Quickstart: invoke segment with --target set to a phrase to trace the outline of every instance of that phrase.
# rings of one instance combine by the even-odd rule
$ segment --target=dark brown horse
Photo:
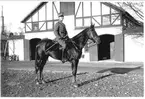
[[[66,54],[67,62],[68,60],[71,64],[72,69],[73,81],[75,87],[77,86],[76,82],[77,66],[78,68],[79,59],[80,59],[82,54],[82,50],[86,44],[89,39],[93,41],[93,42],[98,44],[100,41],[100,39],[97,34],[95,30],[94,25],[91,25],[91,26],[85,29],[77,35],[72,38],[69,41],[68,39],[67,46]],[[37,84],[45,83],[45,81],[43,79],[43,73],[42,75],[43,68],[46,63],[47,60],[49,56],[55,59],[60,60],[61,60],[62,56],[62,49],[60,49],[60,46],[56,41],[48,39],[44,39],[42,40],[37,44],[35,54],[35,70],[37,75],[36,78]],[[39,75],[38,73],[39,70]]]

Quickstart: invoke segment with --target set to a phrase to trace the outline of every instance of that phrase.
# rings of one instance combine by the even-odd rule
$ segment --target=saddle
[[[58,44],[60,43],[56,41],[53,43],[56,44],[61,52],[62,54],[61,60],[63,64],[64,63],[67,61],[68,61],[66,57],[67,53],[66,55],[67,47],[64,49],[62,45]]]
[[[57,45],[60,51],[61,50],[63,49],[63,45],[62,47],[58,42],[59,41],[54,41],[54,45]]]

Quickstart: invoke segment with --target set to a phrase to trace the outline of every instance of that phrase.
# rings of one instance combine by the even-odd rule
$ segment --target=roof
[[[120,7],[117,6],[111,3],[107,2],[101,2],[104,4],[115,9],[123,14],[123,18],[124,17],[136,24],[138,26],[143,26],[143,23],[138,21],[133,17],[126,11]],[[21,22],[23,23],[27,21],[33,14],[46,4],[48,2],[41,2],[38,6],[27,15]]]
[[[23,35],[14,35],[10,37],[9,36],[8,40],[13,40],[16,39],[14,40],[19,39],[24,39],[25,36]]]
[[[6,36],[2,34],[1,36],[1,40],[9,40],[20,39],[24,39],[24,35],[14,35],[10,37]]]
[[[132,22],[136,25],[139,26],[143,26],[143,22],[141,22],[137,20],[126,11],[124,9],[113,4],[108,2],[103,2],[103,4],[104,4],[111,7],[115,9],[123,14],[123,17],[127,18],[128,20]]]
[[[38,6],[27,15],[21,22],[23,23],[27,21],[34,13],[35,15],[36,10],[37,11],[44,6],[47,2],[40,2],[42,3],[38,4]]]

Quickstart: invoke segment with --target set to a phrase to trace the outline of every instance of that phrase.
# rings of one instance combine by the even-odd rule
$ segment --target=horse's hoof
[[[72,85],[76,88],[79,86],[76,84]]]
[[[36,85],[39,85],[39,82],[36,82]]]
[[[45,84],[46,83],[43,79],[42,82],[42,84]]]

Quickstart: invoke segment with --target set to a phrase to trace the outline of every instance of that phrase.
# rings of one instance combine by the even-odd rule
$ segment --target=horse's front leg
[[[39,75],[38,74],[38,70],[39,69],[35,70],[36,77],[35,80],[37,85],[39,85],[39,79],[38,81]]]
[[[72,74],[73,76],[72,81],[74,85],[74,87],[78,87],[77,83],[76,82],[76,77],[78,64],[79,60],[73,60],[72,63]]]
[[[44,72],[40,71],[40,84],[45,84],[45,81],[43,77],[43,73]]]

